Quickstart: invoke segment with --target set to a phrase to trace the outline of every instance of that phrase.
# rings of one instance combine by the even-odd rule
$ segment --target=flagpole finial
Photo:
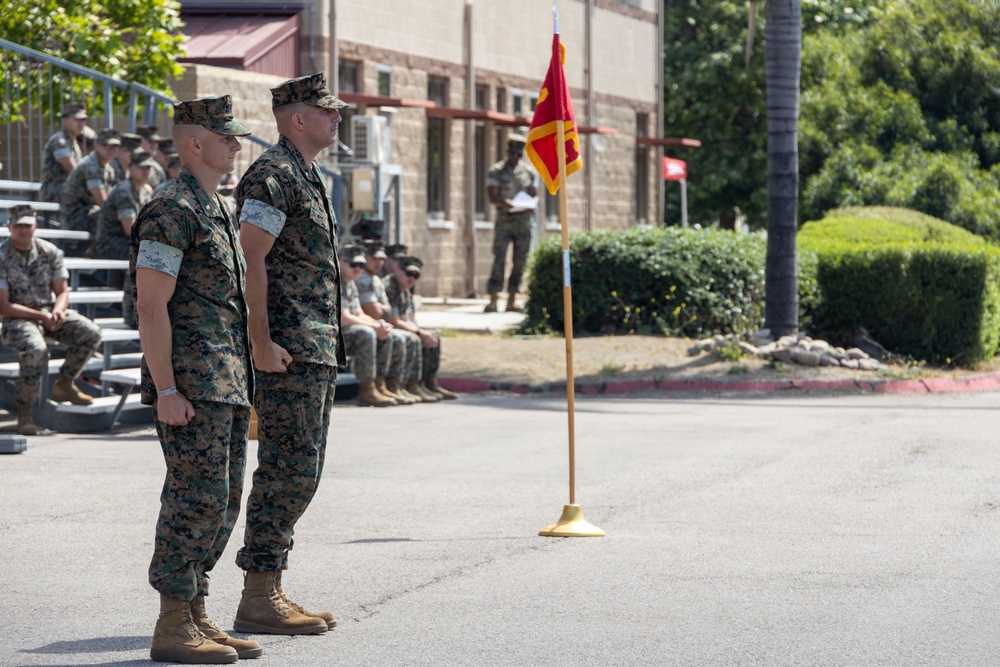
[[[555,0],[554,0],[553,5],[554,29],[554,34],[559,34],[559,23],[557,6]]]

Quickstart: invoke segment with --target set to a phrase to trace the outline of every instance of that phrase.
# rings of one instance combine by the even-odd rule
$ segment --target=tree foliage
[[[996,21],[996,3],[973,0],[885,0],[853,1],[803,0],[803,56],[799,131],[800,151],[801,220],[815,219],[838,205],[890,205],[916,208],[987,236],[1000,238],[1000,92],[1000,21]],[[744,59],[751,3],[667,0],[665,19],[666,69],[665,125],[668,135],[700,138],[704,148],[688,150],[690,219],[706,225],[725,217],[725,210],[740,209],[752,226],[763,227],[766,139],[763,58],[762,2],[758,2],[753,51],[747,69]],[[675,219],[676,198],[668,199],[668,220]]]
[[[169,95],[169,82],[183,71],[176,61],[183,51],[179,2],[174,0],[104,0],[95,3],[91,0],[7,0],[0,15],[0,34],[7,40],[92,69],[121,80],[137,82]],[[1,75],[9,80],[25,75],[25,71],[7,67]]]

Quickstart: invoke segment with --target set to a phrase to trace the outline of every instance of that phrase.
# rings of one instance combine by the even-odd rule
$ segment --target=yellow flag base
[[[555,524],[547,526],[539,532],[539,536],[554,537],[598,537],[605,536],[605,531],[591,524],[584,518],[581,506],[574,504],[566,504],[561,517]]]

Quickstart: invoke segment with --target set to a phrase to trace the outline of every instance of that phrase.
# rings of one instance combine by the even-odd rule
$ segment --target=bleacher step
[[[76,405],[69,403],[64,403],[54,404],[54,409],[58,412],[89,415],[105,414],[114,412],[121,400],[121,396],[113,395],[94,398],[93,403],[89,405]],[[137,409],[146,407],[141,402],[141,397],[139,393],[130,394],[125,398],[124,410]]]

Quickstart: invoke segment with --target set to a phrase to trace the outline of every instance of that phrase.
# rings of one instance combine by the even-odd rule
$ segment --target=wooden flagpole
[[[589,523],[583,516],[582,509],[575,501],[575,386],[573,356],[573,322],[568,215],[568,196],[566,190],[565,122],[561,117],[557,123],[558,185],[562,248],[564,329],[566,356],[566,384],[568,423],[569,463],[569,504],[564,506],[563,514],[558,522],[546,527],[538,535],[554,537],[597,537],[606,535],[603,530]],[[558,35],[558,16],[554,5],[553,9],[555,16],[555,31]]]

